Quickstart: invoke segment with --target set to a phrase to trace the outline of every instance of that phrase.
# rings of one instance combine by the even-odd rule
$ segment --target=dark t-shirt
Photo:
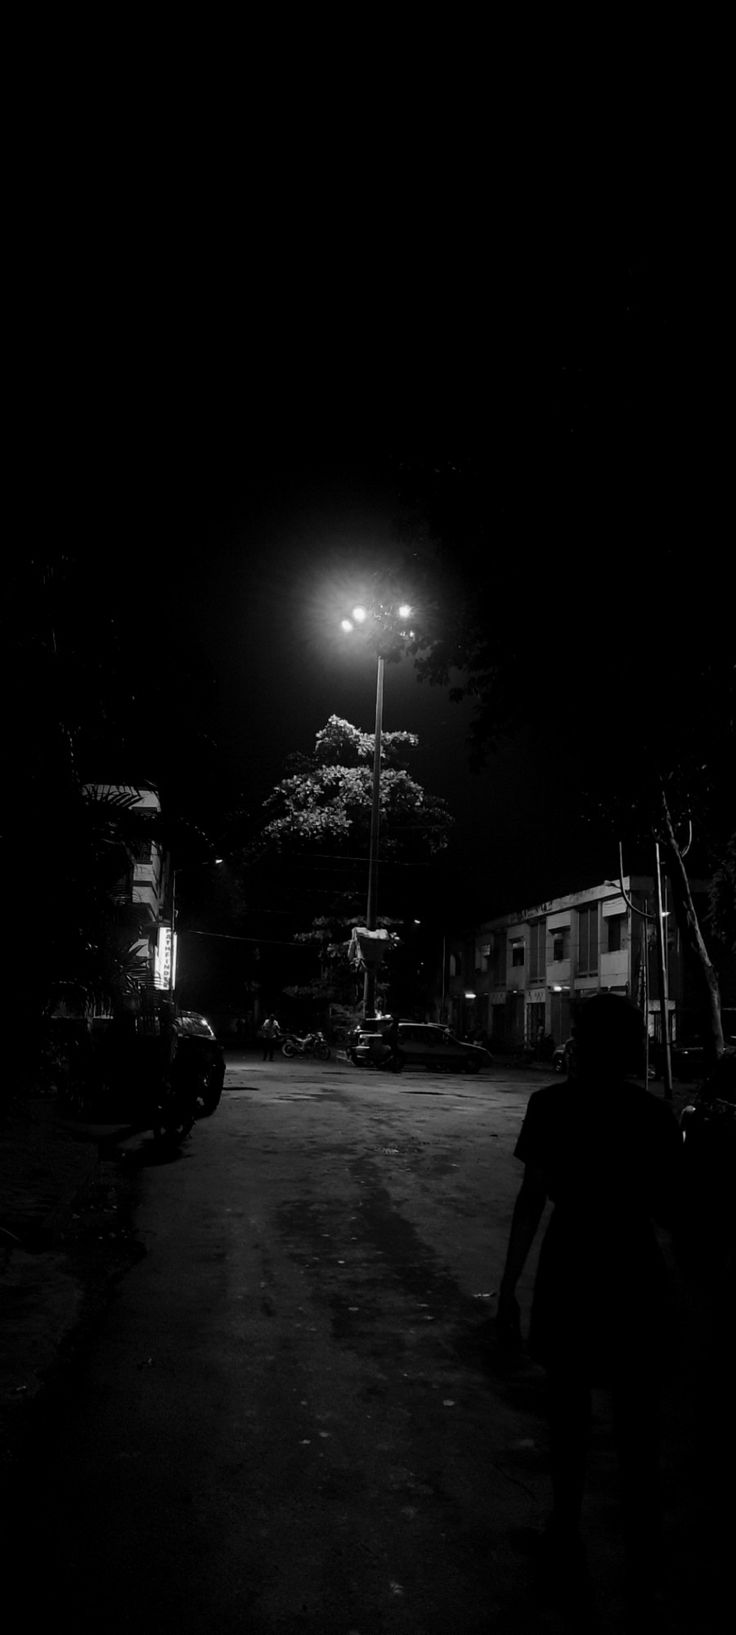
[[[663,1102],[626,1080],[608,1087],[571,1080],[546,1086],[531,1095],[514,1155],[540,1172],[554,1208],[541,1249],[532,1309],[530,1347],[541,1362],[563,1364],[574,1356],[592,1374],[604,1378],[616,1366],[655,1354],[661,1347],[666,1273],[654,1225],[674,1226],[678,1208],[682,1143],[673,1113]]]

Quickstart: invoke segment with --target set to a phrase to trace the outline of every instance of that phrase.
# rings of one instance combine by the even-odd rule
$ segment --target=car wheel
[[[213,1067],[202,1073],[195,1094],[195,1113],[197,1118],[208,1117],[213,1114],[220,1102],[223,1088],[223,1076]]]
[[[162,1145],[179,1146],[191,1132],[195,1121],[194,1102],[193,1097],[176,1092],[168,1083],[163,1089],[155,1114],[152,1126],[155,1140]]]

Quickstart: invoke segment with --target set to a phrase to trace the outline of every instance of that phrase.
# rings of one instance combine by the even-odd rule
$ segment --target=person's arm
[[[501,1338],[512,1344],[520,1343],[520,1313],[515,1291],[534,1240],[547,1200],[547,1193],[543,1173],[536,1165],[526,1163],[523,1181],[514,1206],[504,1271],[499,1291],[497,1321]]]

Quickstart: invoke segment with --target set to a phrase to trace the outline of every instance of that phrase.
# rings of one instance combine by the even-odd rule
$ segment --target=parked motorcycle
[[[331,1055],[330,1047],[321,1031],[317,1030],[304,1036],[293,1034],[287,1035],[282,1046],[282,1053],[287,1059],[298,1055],[315,1057],[320,1060],[328,1060]]]

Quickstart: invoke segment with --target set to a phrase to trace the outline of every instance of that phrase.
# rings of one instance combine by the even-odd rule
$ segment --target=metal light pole
[[[390,607],[380,602],[373,605],[371,610],[361,606],[353,608],[351,616],[341,621],[343,631],[349,632],[366,621],[381,633],[378,638],[375,728],[366,920],[366,929],[373,933],[377,928],[377,887],[380,833],[380,789],[384,675],[386,652],[381,649],[387,645],[391,657],[391,643],[414,633],[403,628],[413,609],[406,603]],[[364,1019],[375,1014],[376,985],[379,950],[370,947],[366,950],[363,1003]]]
[[[384,657],[379,653],[377,663],[377,674],[374,755],[369,853],[369,863],[366,920],[367,929],[373,932],[376,928],[377,900],[377,886],[380,830],[380,784],[384,672]],[[367,962],[364,980],[364,1018],[375,1014],[376,966]]]

